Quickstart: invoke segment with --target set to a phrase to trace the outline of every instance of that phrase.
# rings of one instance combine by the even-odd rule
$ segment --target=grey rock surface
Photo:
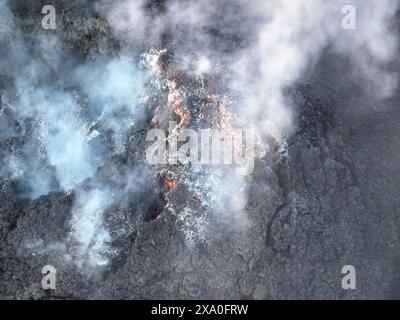
[[[136,128],[127,140],[126,151],[108,160],[85,185],[89,186],[96,179],[107,179],[122,187],[125,175],[140,164],[145,177],[139,194],[127,195],[105,211],[105,220],[112,233],[112,245],[116,251],[109,265],[98,274],[85,275],[75,265],[64,262],[63,255],[71,253],[63,241],[67,236],[75,193],[52,192],[33,200],[20,198],[18,186],[3,178],[0,187],[0,298],[11,299],[263,299],[399,299],[400,249],[399,237],[400,221],[399,201],[400,175],[400,126],[399,95],[378,104],[374,99],[360,92],[358,76],[345,73],[349,61],[327,50],[310,75],[290,93],[298,100],[299,117],[297,131],[289,138],[288,158],[280,162],[265,158],[256,161],[255,170],[249,179],[249,198],[246,206],[250,227],[241,231],[221,223],[214,216],[207,234],[208,240],[188,249],[186,245],[176,217],[163,207],[158,183],[144,163],[143,144],[145,128]],[[104,20],[92,14],[90,1],[65,1],[63,19],[63,45],[82,59],[89,59],[94,53],[106,54],[119,47]],[[26,26],[40,20],[41,1],[17,2],[13,3],[13,9]],[[57,289],[51,292],[41,289],[41,267],[47,264],[57,267]],[[0,139],[0,153],[2,160],[8,151],[22,148],[25,134],[15,122],[15,139]],[[355,265],[357,272],[357,290],[343,290],[341,269],[346,265]],[[0,119],[13,117],[12,112],[4,109]],[[7,87],[9,79],[1,77],[1,87]],[[156,208],[161,208],[162,213],[154,215]],[[183,202],[186,196],[183,192],[180,196]],[[32,9],[40,15],[31,15]]]

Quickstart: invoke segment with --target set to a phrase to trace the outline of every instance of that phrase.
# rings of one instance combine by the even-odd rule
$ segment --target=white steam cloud
[[[177,53],[185,67],[194,66],[197,74],[218,74],[222,86],[234,100],[235,110],[247,129],[254,129],[266,144],[272,138],[281,146],[293,131],[296,117],[294,105],[284,90],[299,81],[318,61],[324,51],[329,49],[349,58],[357,71],[365,75],[365,82],[373,84],[377,95],[384,98],[391,95],[397,84],[396,76],[387,71],[387,64],[393,60],[397,52],[397,39],[389,27],[400,5],[397,0],[254,0],[205,0],[189,2],[181,0],[162,1],[159,7],[146,0],[102,0],[97,6],[97,10],[104,15],[115,32],[134,53],[147,49],[168,47]],[[110,193],[124,194],[127,190],[121,190],[99,183],[90,189],[80,188],[81,183],[92,176],[107,158],[123,149],[128,130],[142,118],[142,112],[138,97],[146,84],[147,74],[137,68],[137,57],[125,54],[108,57],[96,57],[90,62],[80,63],[61,49],[56,35],[39,35],[29,42],[24,38],[4,0],[0,0],[1,17],[6,23],[0,23],[0,75],[12,79],[9,87],[1,87],[0,136],[2,141],[15,137],[24,138],[18,150],[2,157],[1,176],[20,182],[28,187],[22,190],[23,195],[34,198],[54,190],[68,191],[75,188],[77,193],[71,224],[70,240],[77,244],[77,265],[100,266],[107,264],[107,247],[111,238],[103,222],[103,212],[119,197],[111,198]],[[213,206],[233,212],[243,212],[247,201],[243,195],[246,185],[242,178],[220,179],[210,176],[209,182],[215,198]],[[357,15],[356,30],[343,30],[342,25],[342,10],[343,5],[354,5]],[[235,216],[239,222],[247,219]]]
[[[103,222],[103,211],[113,202],[110,193],[126,194],[127,190],[117,190],[96,180],[95,185],[89,188],[81,188],[80,184],[90,177],[114,154],[123,150],[129,129],[142,118],[143,111],[139,101],[139,96],[146,80],[146,75],[137,68],[135,57],[126,55],[102,56],[87,62],[76,61],[70,53],[62,49],[62,44],[55,34],[44,34],[40,32],[32,32],[31,37],[23,36],[5,0],[0,0],[1,19],[7,23],[0,23],[0,34],[1,56],[0,73],[7,81],[5,86],[1,87],[1,143],[6,143],[7,139],[21,139],[13,151],[2,155],[1,175],[7,180],[17,182],[21,196],[33,199],[50,192],[60,190],[66,192],[75,189],[75,202],[72,209],[71,232],[68,241],[74,244],[75,261],[79,267],[104,265],[107,261],[107,245],[111,237]]]
[[[168,33],[168,45],[192,62],[197,62],[200,67],[206,62],[207,68],[216,71],[231,72],[230,88],[241,95],[240,111],[247,120],[247,125],[259,130],[260,135],[286,136],[292,131],[294,115],[290,100],[285,97],[284,89],[299,80],[305,72],[317,62],[323,50],[329,46],[334,48],[341,54],[349,56],[356,67],[364,72],[368,81],[373,81],[381,95],[386,97],[391,94],[397,83],[394,75],[384,71],[385,64],[393,59],[397,51],[397,40],[389,28],[399,6],[398,0],[375,1],[371,0],[272,0],[264,1],[220,0],[216,1],[206,0],[191,2],[176,0],[164,1],[162,9],[156,15],[148,9],[149,1],[141,0],[108,1],[104,0],[98,8],[105,15],[117,34],[134,44],[144,43],[159,47],[163,36]],[[347,5],[355,6],[356,14],[356,30],[345,30],[342,26],[343,13],[342,8]],[[235,35],[238,39],[238,50],[232,42]],[[224,40],[227,44],[228,50],[223,45]]]
[[[88,267],[99,266],[103,266],[107,264],[107,245],[112,241],[109,233],[102,223],[102,216],[105,209],[111,204],[108,193],[102,190],[94,189],[87,193],[79,194],[75,207],[73,208],[74,214],[71,223],[71,239],[77,243],[77,262],[79,267],[85,267],[83,264],[86,263]]]
[[[253,1],[237,0],[205,0],[192,2],[177,0],[163,1],[161,7],[151,7],[150,1],[138,0],[109,1],[103,0],[98,7],[99,12],[106,16],[115,33],[133,46],[140,45],[159,48],[168,47],[177,53],[184,65],[195,65],[199,74],[208,73],[222,75],[230,95],[235,97],[236,112],[244,122],[245,129],[254,129],[264,143],[264,147],[271,150],[273,146],[268,144],[271,139],[280,146],[282,152],[285,148],[285,140],[295,129],[296,109],[286,92],[287,88],[302,80],[318,61],[325,50],[331,50],[351,60],[354,69],[349,71],[363,74],[365,83],[373,85],[375,97],[386,98],[392,94],[397,85],[397,76],[387,71],[386,65],[394,59],[397,52],[397,40],[390,24],[393,20],[399,7],[398,0],[257,0]],[[215,196],[220,195],[220,206],[233,213],[244,209],[243,191],[237,185],[245,186],[246,182],[223,178],[223,183],[216,184],[211,176],[208,183],[213,186]],[[345,30],[342,25],[343,15],[342,8],[347,5],[354,6],[356,14],[356,30]],[[228,201],[225,190],[230,190]]]

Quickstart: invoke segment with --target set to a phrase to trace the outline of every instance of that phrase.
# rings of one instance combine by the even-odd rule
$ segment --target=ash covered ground
[[[399,208],[400,168],[398,70],[398,1],[283,1],[202,1],[190,3],[179,1],[0,1],[0,298],[7,299],[399,299],[400,273],[400,213]],[[236,175],[234,168],[178,163],[149,164],[146,157],[148,131],[155,128],[168,132],[170,121],[175,121],[179,129],[253,129],[257,135],[253,170],[247,175]],[[48,264],[57,268],[56,290],[43,290],[41,269]],[[342,267],[354,265],[358,282],[355,290],[342,289]],[[56,9],[56,30],[42,28],[43,6],[51,4]],[[343,29],[343,6],[350,4],[357,10],[356,29]]]

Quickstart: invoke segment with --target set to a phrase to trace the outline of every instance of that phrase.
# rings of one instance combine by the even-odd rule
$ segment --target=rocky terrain
[[[254,173],[246,178],[248,199],[245,206],[248,224],[242,228],[221,221],[218,216],[210,214],[204,240],[188,246],[181,226],[182,220],[163,200],[163,186],[145,160],[145,138],[152,116],[149,111],[140,122],[136,123],[125,138],[123,150],[111,154],[92,176],[70,191],[65,192],[54,182],[54,190],[34,198],[25,196],[23,183],[13,180],[2,171],[0,186],[0,297],[6,299],[398,299],[400,275],[400,213],[399,209],[400,167],[400,115],[398,90],[388,99],[377,99],[375,94],[356,72],[348,72],[352,61],[327,48],[323,53],[314,68],[288,90],[296,105],[296,129],[287,139],[287,156],[277,161],[271,153],[255,161]],[[64,258],[73,250],[68,241],[73,209],[80,188],[89,190],[99,183],[106,183],[116,190],[128,188],[126,177],[134,172],[139,177],[135,191],[122,194],[103,213],[105,226],[110,230],[112,252],[109,263],[91,272]],[[116,38],[105,20],[94,12],[91,1],[54,1],[62,11],[58,18],[60,26],[55,32],[61,40],[56,50],[72,52],[78,61],[89,60],[98,55],[111,55],[117,50],[129,50],[129,46]],[[3,164],[8,154],[21,151],[33,133],[25,121],[23,125],[8,106],[14,102],[2,100],[0,118],[1,129],[7,125],[14,134],[0,135],[0,158]],[[10,8],[27,41],[35,41],[29,36],[40,31],[42,1],[10,1]],[[357,290],[342,290],[342,268],[352,264],[357,270]],[[55,290],[42,290],[43,265],[54,265],[57,270],[57,286]],[[193,195],[185,188],[169,191],[169,200],[179,209]],[[0,75],[1,92],[12,92],[12,79],[7,75]],[[389,69],[398,73],[399,63],[392,62]],[[43,164],[51,174],[53,167]]]

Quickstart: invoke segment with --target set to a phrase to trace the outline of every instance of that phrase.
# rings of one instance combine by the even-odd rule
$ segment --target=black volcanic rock
[[[144,158],[146,123],[137,126],[127,139],[125,151],[106,161],[93,177],[83,182],[83,187],[89,188],[97,181],[107,181],[121,189],[126,185],[125,177],[137,167],[143,174],[138,193],[125,195],[104,212],[105,225],[111,230],[111,263],[98,273],[88,275],[72,263],[65,263],[65,258],[73,254],[66,242],[75,193],[51,192],[32,201],[22,196],[23,192],[4,175],[0,181],[0,299],[84,299],[88,298],[115,299],[398,299],[400,255],[399,231],[400,227],[400,144],[398,95],[379,104],[360,90],[358,77],[344,72],[349,61],[327,50],[305,81],[290,92],[298,103],[298,128],[289,139],[288,157],[280,162],[265,158],[256,161],[254,172],[249,180],[247,211],[250,226],[242,231],[220,223],[217,217],[211,217],[207,240],[191,248],[187,247],[176,217],[163,202],[159,181],[146,166]],[[104,20],[92,13],[90,1],[64,1],[62,43],[81,59],[90,58],[90,54],[110,52],[119,47]],[[12,128],[13,139],[0,136],[0,161],[13,149],[23,148],[24,135],[8,106],[1,102],[0,125]],[[11,7],[19,19],[29,24],[40,17],[41,1],[14,1]],[[58,269],[56,291],[48,292],[41,289],[41,268],[48,263]],[[357,290],[344,291],[341,287],[343,265],[354,265],[357,270]],[[174,194],[179,205],[188,201],[189,193]],[[1,83],[11,80],[0,75]],[[31,15],[32,10],[39,12],[38,16]]]

